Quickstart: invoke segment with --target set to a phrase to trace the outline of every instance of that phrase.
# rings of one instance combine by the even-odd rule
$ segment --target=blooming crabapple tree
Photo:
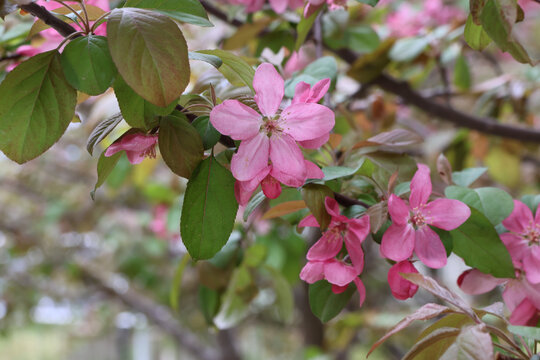
[[[389,129],[384,123],[385,110],[380,95],[364,100],[375,85],[432,115],[480,132],[535,143],[540,142],[540,129],[522,127],[463,112],[454,108],[447,67],[454,63],[454,88],[471,92],[471,72],[464,53],[480,52],[489,45],[517,63],[536,64],[512,29],[526,18],[533,1],[499,0],[470,0],[468,9],[449,1],[402,2],[400,8],[390,1],[358,0],[354,4],[336,0],[230,0],[217,4],[195,0],[132,0],[113,4],[103,0],[57,1],[0,0],[0,16],[21,12],[37,18],[21,39],[10,43],[2,60],[5,75],[0,85],[0,151],[20,165],[43,154],[60,139],[72,121],[80,99],[113,91],[121,113],[100,122],[89,135],[87,149],[91,156],[97,148],[103,150],[97,161],[97,181],[92,198],[125,154],[133,166],[158,155],[173,173],[187,180],[180,216],[180,236],[190,259],[199,263],[225,261],[235,268],[225,290],[206,289],[201,305],[209,324],[225,330],[246,317],[258,275],[271,272],[281,302],[292,303],[292,291],[286,279],[267,263],[257,241],[231,241],[239,206],[250,227],[257,221],[301,215],[289,227],[314,228],[306,255],[295,276],[309,285],[310,310],[324,323],[335,318],[356,295],[355,308],[363,307],[371,289],[366,284],[366,267],[386,266],[388,289],[396,300],[412,299],[421,287],[448,304],[426,303],[385,334],[372,349],[416,320],[438,319],[424,331],[405,358],[529,359],[538,351],[540,303],[540,196],[529,195],[517,200],[498,187],[471,187],[488,169],[461,165],[456,172],[443,154],[436,161],[416,161],[407,150],[422,138],[407,129]],[[502,302],[478,310],[425,274],[428,269],[444,269],[452,252],[470,268],[455,280],[464,293],[475,295],[503,286]],[[223,42],[222,49],[189,49],[183,33],[188,26],[212,27],[212,21],[228,23],[239,30]],[[442,75],[443,95],[425,94],[387,74],[403,74],[406,81],[420,81],[418,66],[423,63]],[[221,74],[215,83],[191,84],[190,62],[205,62]],[[375,130],[354,117],[358,97],[380,123]],[[353,83],[357,91],[339,94],[342,81]],[[114,139],[123,123],[130,128]],[[28,43],[26,35],[41,39]],[[233,17],[223,11],[237,9]]]

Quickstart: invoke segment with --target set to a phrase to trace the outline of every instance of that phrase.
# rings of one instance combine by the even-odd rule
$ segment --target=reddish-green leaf
[[[327,228],[331,221],[331,217],[328,213],[325,206],[325,198],[328,197],[333,198],[333,191],[328,187],[324,185],[314,184],[307,184],[302,189],[302,196],[307,206],[315,217],[320,226],[321,231],[323,231]]]

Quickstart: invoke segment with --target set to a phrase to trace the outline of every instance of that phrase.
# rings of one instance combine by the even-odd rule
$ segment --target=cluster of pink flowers
[[[393,36],[402,37],[416,36],[426,29],[433,28],[437,26],[448,24],[465,19],[465,12],[461,9],[454,6],[448,5],[442,0],[426,0],[420,2],[422,6],[418,8],[405,2],[399,5],[398,10],[389,14],[387,18],[386,22]],[[381,5],[391,3],[387,0],[380,3]]]
[[[498,285],[506,285],[503,294],[503,300],[511,312],[510,323],[517,325],[535,326],[540,318],[540,210],[537,209],[535,218],[531,211],[523,202],[515,200],[513,210],[509,217],[501,222],[510,231],[499,236],[508,249],[514,265],[516,273],[516,279],[498,279],[474,269],[468,270],[459,277],[458,283],[462,290],[473,295],[480,294],[490,291]]]
[[[238,203],[245,205],[259,184],[268,198],[277,198],[281,192],[281,183],[293,187],[300,187],[309,178],[323,178],[324,175],[318,166],[304,159],[298,144],[306,148],[318,148],[327,142],[335,122],[333,110],[317,103],[329,89],[330,79],[322,80],[312,87],[304,82],[297,84],[292,104],[280,110],[280,106],[284,95],[284,81],[272,64],[263,63],[256,70],[253,82],[255,93],[254,99],[260,112],[236,100],[227,100],[213,109],[210,114],[210,121],[219,132],[241,142],[237,153],[232,157],[231,164],[232,175],[236,178],[235,191]]]
[[[319,240],[310,248],[307,254],[307,262],[300,274],[300,278],[310,284],[325,279],[332,285],[332,291],[337,294],[346,290],[350,283],[355,283],[360,297],[360,307],[363,303],[366,295],[365,287],[358,276],[362,273],[364,265],[364,253],[361,245],[371,230],[368,214],[357,219],[350,219],[340,213],[339,206],[335,199],[328,197],[324,200],[326,209],[332,218],[330,225]],[[320,227],[314,215],[309,215],[299,223],[298,227]],[[349,255],[344,256],[341,251],[344,243]],[[350,258],[350,263],[346,260]]]

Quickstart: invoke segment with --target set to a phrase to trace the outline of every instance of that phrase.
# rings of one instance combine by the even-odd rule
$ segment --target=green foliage
[[[325,185],[311,184],[307,184],[302,189],[302,197],[308,207],[317,220],[320,226],[321,231],[323,231],[327,228],[331,221],[331,215],[327,213],[325,205],[325,200],[327,196],[333,198],[333,191]]]
[[[88,139],[86,148],[90,155],[92,155],[94,150],[97,145],[107,137],[116,127],[122,120],[121,114],[118,114],[104,120],[97,125],[92,131]]]
[[[200,116],[193,121],[192,124],[199,134],[202,140],[204,149],[207,150],[211,148],[219,142],[221,135],[212,125],[209,120],[209,116]]]
[[[66,80],[59,59],[59,54],[55,49],[35,56],[26,61],[10,72],[0,86],[0,149],[6,156],[20,164],[39,156],[55,143],[62,136],[73,117],[76,103],[76,92]]]
[[[470,72],[469,65],[466,58],[461,54],[457,59],[455,64],[454,71],[454,85],[461,90],[468,90],[471,86],[471,76]]]
[[[455,184],[464,187],[468,187],[473,183],[489,169],[482,167],[476,168],[469,168],[462,171],[452,172],[452,179]]]
[[[90,194],[93,200],[95,197],[95,192],[105,181],[114,169],[124,152],[119,152],[109,157],[105,157],[105,150],[100,156],[98,161],[97,168],[97,174],[98,178],[93,190]]]
[[[409,38],[398,39],[390,51],[389,55],[392,60],[402,62],[411,61],[418,57],[422,53],[424,52],[429,45],[429,39],[425,37],[413,37]]]
[[[109,52],[106,38],[102,36],[88,35],[90,36],[80,37],[73,40],[65,47],[60,58],[63,70],[67,80],[74,88],[90,95],[98,95],[102,93],[110,87],[113,81],[117,71]]]
[[[150,9],[168,16],[179,21],[207,27],[213,25],[208,19],[206,11],[199,0],[128,0],[125,5],[125,7],[133,7],[137,8]]]
[[[331,284],[324,280],[321,280],[309,285],[309,299],[310,307],[314,315],[315,315],[323,322],[327,322],[337,316],[347,304],[355,291],[355,287],[353,285],[349,285],[346,291],[339,294],[333,293]]]
[[[318,59],[311,63],[302,70],[294,75],[291,79],[287,80],[285,84],[285,95],[292,98],[294,95],[295,88],[298,83],[302,81],[312,85],[321,80],[329,77],[333,82],[336,78],[337,72],[337,65],[336,61],[333,57],[327,56]]]
[[[492,41],[490,37],[480,25],[475,24],[471,15],[469,15],[466,24],[464,31],[464,36],[467,43],[472,49],[476,50],[481,51],[487,47]]]
[[[297,26],[297,37],[295,45],[295,50],[299,50],[300,46],[303,44],[315,21],[321,10],[319,9],[308,17],[309,18],[302,17],[300,21]]]
[[[224,168],[211,156],[200,163],[193,173],[188,183],[183,204],[181,220],[181,231],[182,239],[192,258],[196,260],[203,259],[209,259],[219,251],[227,241],[232,230],[238,207],[234,194],[234,184],[235,180],[230,172]]]
[[[175,22],[166,16],[152,11],[134,8],[122,8],[113,10],[109,18],[107,28],[109,50],[119,72],[127,84],[138,94],[146,100],[157,106],[166,107],[178,98],[188,84],[190,75],[187,46],[182,33]]]
[[[245,60],[227,51],[221,50],[203,50],[196,53],[216,56],[222,60],[222,64],[218,69],[232,84],[237,86],[246,85],[254,92],[252,83],[255,71]]]

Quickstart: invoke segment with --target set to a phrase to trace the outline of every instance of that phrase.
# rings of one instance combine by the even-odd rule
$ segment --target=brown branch
[[[340,193],[334,192],[334,197],[337,202],[341,205],[347,207],[349,207],[355,205],[359,205],[365,207],[366,209],[370,207],[371,206],[361,201],[347,196]]]
[[[56,17],[44,7],[39,5],[35,3],[31,3],[26,5],[20,5],[19,7],[23,10],[44,21],[48,25],[55,29],[58,33],[65,37],[66,37],[78,31],[76,29],[67,23]]]

